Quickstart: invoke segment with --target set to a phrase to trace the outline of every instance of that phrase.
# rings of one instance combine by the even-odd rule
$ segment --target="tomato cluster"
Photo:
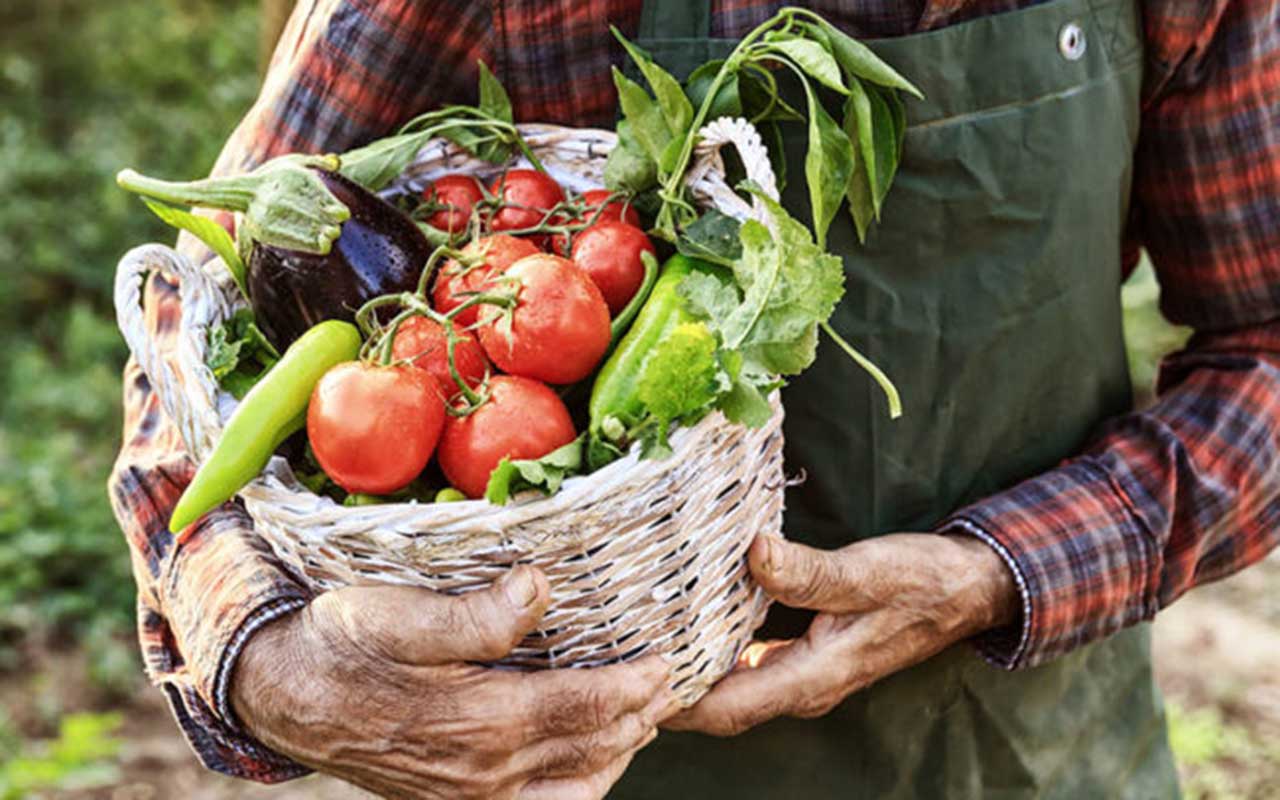
[[[503,459],[537,459],[573,441],[577,436],[569,410],[554,387],[568,387],[589,377],[599,366],[611,343],[611,320],[625,308],[644,282],[643,253],[655,253],[635,208],[606,190],[591,190],[573,199],[546,173],[530,169],[510,169],[484,188],[473,176],[445,175],[423,190],[417,218],[463,245],[434,272],[418,313],[405,313],[383,333],[386,343],[373,348],[384,358],[343,364],[327,373],[315,388],[307,415],[307,432],[315,458],[333,481],[350,493],[387,494],[402,489],[422,473],[434,454],[448,483],[472,499],[483,496],[491,473]]]

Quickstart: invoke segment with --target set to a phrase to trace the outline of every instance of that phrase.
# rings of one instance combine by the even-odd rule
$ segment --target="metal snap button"
[[[1087,44],[1084,32],[1080,25],[1074,22],[1069,22],[1062,27],[1059,34],[1058,44],[1061,55],[1069,61],[1077,61],[1084,55]]]

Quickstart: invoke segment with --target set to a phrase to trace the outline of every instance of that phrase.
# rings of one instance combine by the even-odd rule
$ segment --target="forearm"
[[[1161,396],[1152,408],[1109,421],[1089,449],[1055,469],[958,512],[943,527],[983,537],[1010,562],[1023,598],[1023,617],[1018,626],[984,638],[981,643],[991,659],[1006,667],[1032,666],[1151,617],[1193,586],[1228,575],[1262,558],[1280,539],[1274,520],[1280,513],[1280,403],[1280,326],[1269,324],[1234,333],[1202,337],[1166,363]]]

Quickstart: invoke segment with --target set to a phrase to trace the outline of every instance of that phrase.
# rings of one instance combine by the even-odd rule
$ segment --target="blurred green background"
[[[141,787],[139,797],[345,796],[342,791],[316,782],[272,793],[201,772],[182,745],[158,694],[145,686],[131,633],[134,592],[126,549],[107,502],[105,483],[120,434],[120,370],[126,351],[115,327],[110,294],[116,260],[132,245],[170,240],[173,234],[111,181],[118,168],[134,165],[159,176],[191,177],[204,173],[256,93],[263,39],[270,39],[288,0],[6,0],[0,6],[0,259],[0,555],[0,800],[31,796],[110,796]],[[1255,780],[1238,778],[1239,766],[1274,761],[1275,751],[1260,744],[1263,729],[1201,685],[1181,689],[1174,674],[1174,736],[1191,796],[1254,796]],[[1124,289],[1134,382],[1147,398],[1159,356],[1180,345],[1186,334],[1165,324],[1156,310],[1158,287],[1145,265]]]

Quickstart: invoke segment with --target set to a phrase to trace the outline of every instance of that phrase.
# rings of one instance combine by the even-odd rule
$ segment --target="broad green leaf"
[[[730,421],[753,428],[757,428],[765,424],[772,415],[772,409],[765,394],[759,388],[743,378],[733,381],[730,391],[719,399],[717,406]]]
[[[679,82],[672,75],[652,61],[651,57],[624,37],[615,27],[613,32],[642,73],[653,91],[659,107],[671,133],[680,138],[688,131],[694,116],[694,109]]]
[[[771,40],[770,48],[785,55],[821,84],[842,94],[847,94],[848,90],[841,76],[840,66],[830,52],[817,42],[809,40],[793,38]]]
[[[712,120],[725,116],[742,116],[744,112],[740,95],[738,73],[732,73],[726,77],[717,91],[715,98],[710,105],[705,119]],[[700,108],[706,98],[712,83],[725,62],[721,60],[714,60],[703,64],[692,73],[686,83],[685,91],[695,108]]]
[[[510,123],[514,121],[512,106],[508,95],[504,88],[482,59],[478,62],[479,74],[479,101],[478,106],[480,110],[496,118]]]
[[[242,295],[248,300],[248,294],[245,282],[246,271],[231,235],[220,225],[212,219],[163,203],[144,197],[143,201],[156,216],[170,226],[193,234],[221,259],[231,275]]]
[[[505,505],[512,496],[524,490],[537,490],[547,494],[554,494],[561,486],[565,478],[578,473],[581,469],[584,435],[538,459],[520,460],[502,459],[490,475],[485,495],[490,504]]]
[[[821,24],[831,48],[831,52],[846,72],[880,85],[904,90],[918,98],[924,98],[919,90],[879,57],[869,48],[824,20]]]
[[[631,131],[631,124],[626,120],[621,120],[617,127],[617,144],[608,156],[603,173],[606,187],[616,191],[620,190],[635,193],[643,192],[657,183],[657,169],[655,161],[635,139]]]
[[[614,67],[613,76],[623,114],[629,124],[631,134],[655,163],[661,163],[664,151],[672,139],[672,133],[660,109],[653,99],[639,84],[626,77],[621,71]]]
[[[854,171],[854,150],[850,139],[825,109],[813,89],[806,83],[806,91],[809,107],[808,143],[805,160],[805,176],[809,191],[814,227],[819,247],[825,247],[826,233],[840,206]]]
[[[841,259],[827,253],[813,241],[807,229],[767,196],[757,192],[756,196],[766,205],[772,218],[775,233],[753,219],[742,224],[739,234],[744,255],[735,263],[733,283],[726,282],[713,275],[694,273],[683,279],[679,290],[691,313],[705,320],[710,328],[720,335],[724,350],[741,352],[747,374],[785,375],[798,373],[811,364],[816,354],[816,325],[829,317],[843,293],[844,274]]]
[[[735,219],[712,208],[682,231],[676,247],[682,254],[732,268],[734,262],[741,256],[742,248],[739,238],[740,223]]]

